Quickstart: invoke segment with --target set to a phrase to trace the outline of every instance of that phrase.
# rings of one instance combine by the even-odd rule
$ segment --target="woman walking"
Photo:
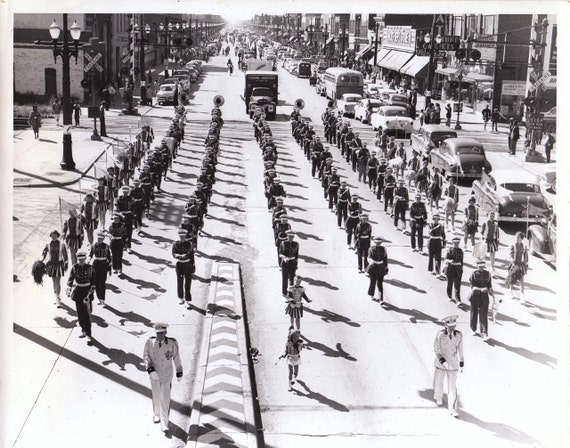
[[[290,316],[291,326],[300,331],[300,320],[303,315],[303,299],[309,303],[312,302],[307,296],[304,289],[301,285],[302,278],[297,275],[294,279],[294,284],[288,288],[287,297],[287,306],[284,312]]]
[[[28,120],[28,123],[32,128],[34,132],[34,137],[35,139],[39,139],[39,129],[41,126],[41,114],[38,110],[38,109],[37,105],[33,105],[32,110],[30,113]]]
[[[52,278],[53,286],[57,307],[62,309],[62,303],[60,298],[61,290],[61,279],[68,267],[68,254],[66,244],[59,240],[61,235],[57,230],[53,230],[50,234],[51,241],[44,247],[42,254],[42,262],[48,257],[46,267],[47,275]]]
[[[525,275],[528,270],[528,253],[527,248],[524,242],[524,234],[520,231],[516,233],[516,240],[515,244],[511,246],[511,250],[510,254],[511,258],[511,262],[506,279],[506,286],[509,287],[511,298],[515,299],[513,290],[513,286],[518,282],[520,286],[520,297],[521,303],[525,304],[524,289],[525,289],[524,278]]]
[[[85,201],[82,205],[81,210],[81,218],[83,226],[87,235],[88,242],[90,246],[93,245],[94,237],[94,229],[96,229],[98,224],[97,221],[97,207],[92,193],[87,193],[85,197]]]
[[[301,363],[300,352],[303,346],[299,331],[297,331],[292,327],[290,327],[284,354],[283,352],[279,359],[286,358],[288,367],[288,390],[291,391],[296,379],[298,375],[299,367]]]

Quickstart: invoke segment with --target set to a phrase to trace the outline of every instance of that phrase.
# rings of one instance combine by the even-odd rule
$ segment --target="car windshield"
[[[173,86],[171,85],[164,85],[160,87],[160,90],[163,91],[171,91],[173,90]]]
[[[356,97],[345,97],[345,101],[349,103],[355,103],[359,101],[362,98],[354,96]]]
[[[439,147],[439,146],[443,140],[450,138],[456,137],[458,136],[454,133],[432,133],[430,137],[431,142],[433,143],[435,147]]]
[[[255,96],[271,96],[271,90],[267,88],[263,87],[253,88],[252,95]]]
[[[392,95],[391,100],[391,101],[396,102],[402,102],[407,103],[407,99],[405,96],[399,95]]]
[[[481,154],[484,152],[482,148],[475,146],[460,146],[455,149],[456,154]]]
[[[400,116],[405,117],[406,115],[406,111],[402,109],[386,109],[388,110],[384,110],[382,114],[386,116]]]
[[[540,188],[538,185],[530,183],[505,183],[500,186],[510,191],[522,193],[540,193]]]

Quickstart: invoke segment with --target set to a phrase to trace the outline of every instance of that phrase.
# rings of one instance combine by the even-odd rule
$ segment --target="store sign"
[[[526,96],[526,81],[502,81],[501,94],[503,96],[522,96],[522,97]]]
[[[416,37],[416,30],[409,27],[403,27],[387,26],[383,31],[382,48],[400,49],[414,52],[415,49]]]

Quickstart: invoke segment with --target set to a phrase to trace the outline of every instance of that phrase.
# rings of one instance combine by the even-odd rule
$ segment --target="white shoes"
[[[436,400],[436,404],[439,406],[443,405],[443,401],[440,399],[441,400]]]

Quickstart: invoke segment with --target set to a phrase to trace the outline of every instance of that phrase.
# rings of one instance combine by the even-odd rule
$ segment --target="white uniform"
[[[145,368],[149,371],[152,391],[153,407],[154,416],[160,418],[161,427],[164,432],[168,427],[170,403],[171,381],[173,377],[173,363],[175,364],[177,373],[182,373],[183,370],[179,354],[179,348],[176,339],[167,337],[161,342],[154,336],[148,339],[145,345],[143,358],[145,364]]]
[[[435,357],[434,364],[435,368],[434,379],[434,399],[438,402],[442,401],[443,395],[443,387],[444,377],[447,376],[448,382],[448,408],[452,413],[457,411],[457,392],[456,385],[458,369],[460,368],[460,362],[463,363],[463,338],[462,333],[458,330],[446,328],[438,332],[435,338],[434,345]],[[442,359],[446,361],[441,362]]]

